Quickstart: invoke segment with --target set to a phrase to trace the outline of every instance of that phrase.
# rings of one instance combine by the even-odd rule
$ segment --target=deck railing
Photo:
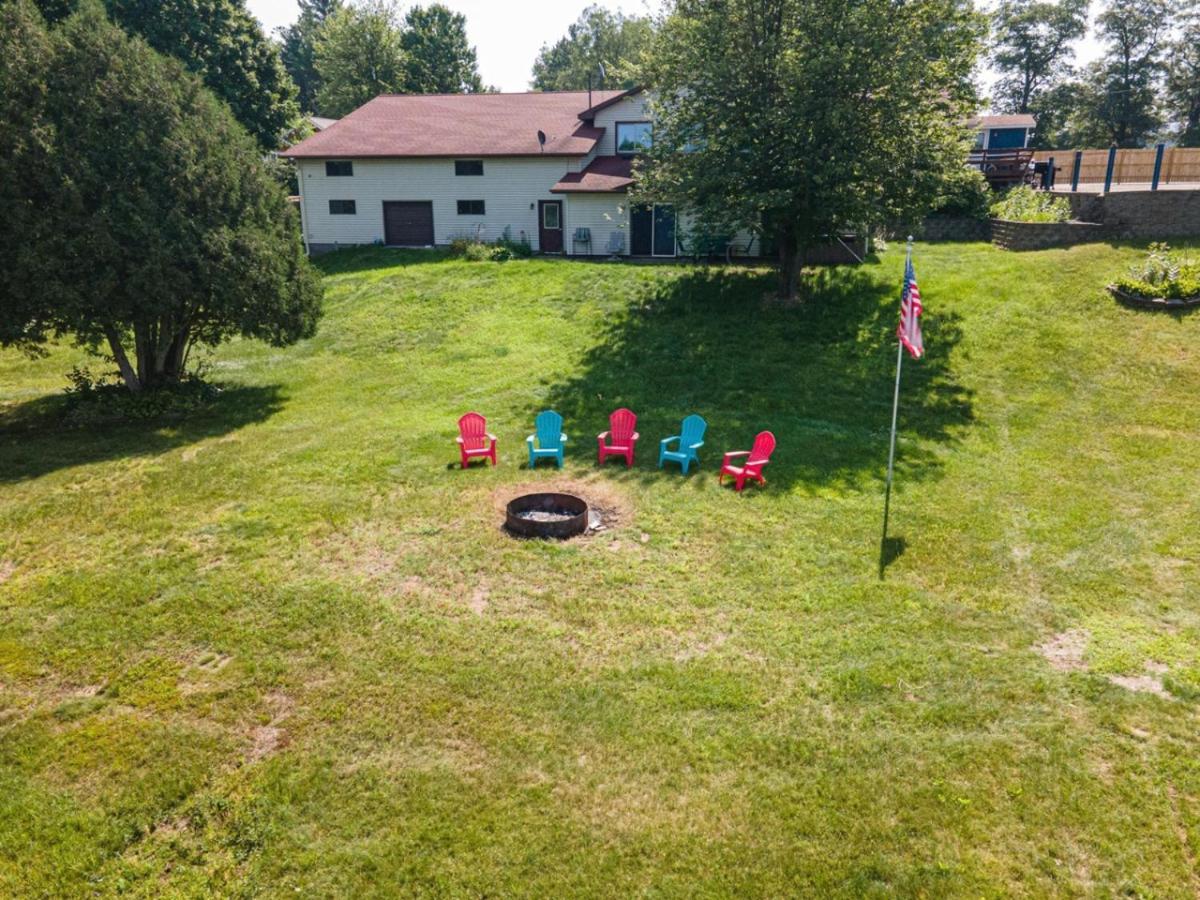
[[[1200,148],[1158,147],[1138,149],[1040,150],[1033,152],[1033,161],[1043,163],[1054,162],[1053,184],[1057,190],[1070,190],[1085,186],[1103,185],[1106,191],[1118,185],[1145,185],[1152,190],[1164,185],[1193,184],[1200,185]]]

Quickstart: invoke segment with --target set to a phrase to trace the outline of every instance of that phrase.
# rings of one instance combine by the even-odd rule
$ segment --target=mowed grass
[[[1102,285],[1141,251],[1104,245],[1013,255],[982,245],[917,245],[929,357],[905,365],[897,480],[884,578],[878,573],[901,246],[860,269],[830,269],[805,307],[764,306],[769,272],[537,260],[490,264],[373,249],[326,258],[328,309],[316,339],[282,350],[238,341],[214,354],[211,374],[228,388],[214,407],[184,422],[77,429],[60,424],[55,397],[81,353],[62,346],[40,361],[0,353],[0,894],[178,896],[1190,896],[1200,890],[1200,441],[1200,318],[1127,311],[1107,298]],[[608,532],[564,544],[514,541],[499,530],[503,502],[525,486],[569,485],[618,516]],[[737,495],[716,483],[719,457],[766,427],[780,439],[766,487]],[[701,467],[688,477],[655,468],[657,445],[691,411],[710,421]],[[560,410],[571,438],[565,471],[525,469],[524,441],[537,411]],[[594,436],[620,404],[640,413],[637,466],[594,465]],[[500,467],[458,470],[455,419],[474,408],[500,437]]]

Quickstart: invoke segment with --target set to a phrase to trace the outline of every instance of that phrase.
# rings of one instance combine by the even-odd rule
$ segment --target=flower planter
[[[1200,296],[1188,298],[1164,298],[1148,297],[1127,293],[1114,284],[1110,284],[1106,288],[1118,301],[1130,307],[1157,310],[1177,310],[1200,306]]]

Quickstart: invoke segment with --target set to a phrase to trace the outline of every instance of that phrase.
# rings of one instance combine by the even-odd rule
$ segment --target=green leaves
[[[4,192],[18,214],[0,220],[0,242],[21,248],[0,278],[22,302],[0,306],[0,344],[38,344],[51,333],[69,333],[88,346],[109,346],[132,389],[179,378],[193,343],[216,344],[235,334],[286,344],[314,333],[322,294],[302,249],[294,213],[270,173],[255,142],[194,75],[109,22],[98,7],[86,6],[47,37],[22,1],[0,13],[0,49],[32,62],[30,99],[0,145],[0,171],[21,176],[4,179]],[[131,335],[134,352],[130,357],[123,346]]]
[[[576,22],[569,27],[567,35],[554,44],[543,46],[533,66],[532,87],[536,90],[581,90],[587,88],[590,74],[595,85],[599,86],[599,66],[604,65],[606,73],[605,88],[620,85],[631,87],[634,83],[633,70],[653,41],[654,25],[651,19],[611,12],[593,4],[584,10]]]
[[[970,76],[982,42],[982,21],[963,0],[925,0],[899,5],[882,0],[726,0],[720,4],[681,0],[665,23],[645,65],[645,82],[654,90],[655,144],[642,168],[644,194],[680,203],[716,229],[750,229],[772,240],[792,267],[802,250],[839,229],[913,215],[935,201],[944,172],[962,164],[965,149],[959,125],[975,99]]]

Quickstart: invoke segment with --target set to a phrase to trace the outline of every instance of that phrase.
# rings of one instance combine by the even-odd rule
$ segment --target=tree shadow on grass
[[[604,430],[611,410],[626,405],[639,414],[639,462],[634,469],[613,474],[631,479],[679,478],[676,466],[662,473],[655,467],[660,438],[678,433],[681,418],[695,411],[709,421],[700,471],[714,471],[724,451],[749,448],[757,431],[772,430],[779,443],[766,474],[769,482],[787,487],[797,483],[811,488],[858,488],[881,477],[886,465],[895,364],[899,285],[882,282],[868,269],[837,267],[819,271],[811,296],[802,306],[786,308],[766,300],[774,284],[774,273],[696,269],[647,285],[647,293],[608,325],[600,341],[580,360],[578,374],[549,388],[549,403],[583,434]],[[948,361],[962,334],[958,316],[940,312],[923,317],[928,355],[920,361],[905,360],[899,426],[904,439],[898,452],[897,469],[906,480],[928,477],[939,468],[938,455],[927,443],[951,444],[973,417],[971,392],[956,381]]]
[[[279,385],[239,386],[225,389],[216,400],[186,416],[74,428],[64,422],[65,398],[60,395],[48,395],[0,410],[0,484],[33,479],[61,469],[114,459],[153,456],[190,444],[229,433],[249,424],[266,420],[284,406]]]
[[[325,276],[359,273],[373,270],[449,261],[455,258],[445,249],[404,249],[371,245],[367,246],[351,246],[317,256],[312,259],[314,266]]]

